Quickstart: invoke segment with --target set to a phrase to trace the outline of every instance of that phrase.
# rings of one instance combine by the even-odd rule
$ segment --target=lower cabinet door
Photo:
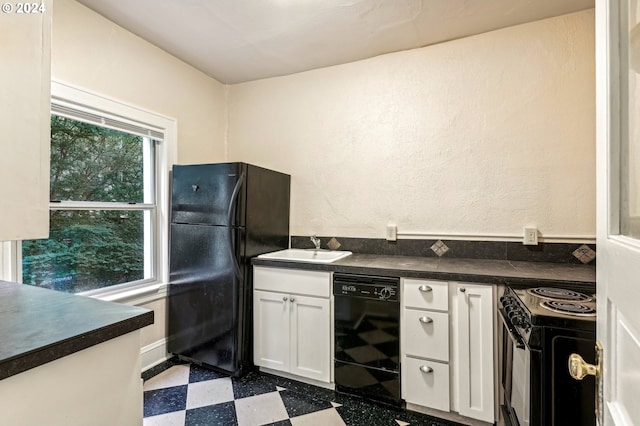
[[[459,414],[491,423],[495,421],[494,392],[494,346],[495,314],[494,287],[489,285],[458,283],[456,291],[458,338],[457,346],[459,367],[457,389]]]
[[[254,295],[254,365],[284,371],[289,371],[290,359],[289,328],[290,318],[290,302],[288,294],[255,290]]]
[[[449,390],[449,365],[445,363],[430,361],[404,356],[402,367],[402,395],[406,402],[444,411],[450,411]]]
[[[331,359],[330,346],[331,341],[330,324],[330,299],[292,295],[290,300],[292,312],[290,330],[291,335],[290,366],[290,373],[325,382],[330,382],[330,363]]]

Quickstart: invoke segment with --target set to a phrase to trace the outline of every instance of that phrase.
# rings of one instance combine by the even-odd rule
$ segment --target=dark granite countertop
[[[4,281],[0,281],[0,380],[128,333],[153,323],[153,311],[142,308],[126,305]]]
[[[566,287],[577,286],[595,286],[595,266],[557,263],[477,259],[417,257],[359,254],[354,254],[329,264],[271,260],[256,258],[252,260],[253,265],[362,274],[445,280],[450,281],[462,281],[493,284],[502,284],[515,286],[562,285]]]

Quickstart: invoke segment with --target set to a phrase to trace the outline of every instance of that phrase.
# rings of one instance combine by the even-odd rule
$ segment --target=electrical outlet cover
[[[538,245],[538,232],[537,228],[530,227],[526,227],[525,229],[524,227],[524,232],[523,245]]]
[[[396,241],[397,239],[397,226],[393,224],[388,224],[386,230],[386,237],[387,241]]]

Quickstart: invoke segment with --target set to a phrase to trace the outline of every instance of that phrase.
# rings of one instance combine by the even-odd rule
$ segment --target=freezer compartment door
[[[228,247],[228,228],[215,226],[171,224],[170,284],[168,294],[168,352],[188,357],[195,360],[233,373],[237,369],[238,343],[238,335],[243,320],[238,316],[239,304],[243,298],[243,289],[235,273]],[[241,236],[236,234],[242,230],[234,230],[234,241]]]
[[[219,164],[187,165],[181,166],[177,165],[173,167],[172,180],[171,219],[172,223],[204,224],[226,226],[245,226],[245,194],[244,190],[246,178],[245,171],[246,167],[241,163],[223,163]],[[232,210],[231,223],[228,216],[230,205]],[[234,189],[236,197],[233,199]]]

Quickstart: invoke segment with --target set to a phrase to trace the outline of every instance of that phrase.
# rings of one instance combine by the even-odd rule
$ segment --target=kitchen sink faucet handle
[[[318,238],[315,234],[310,237],[311,242],[314,244],[316,250],[320,250],[321,242],[319,238]]]

